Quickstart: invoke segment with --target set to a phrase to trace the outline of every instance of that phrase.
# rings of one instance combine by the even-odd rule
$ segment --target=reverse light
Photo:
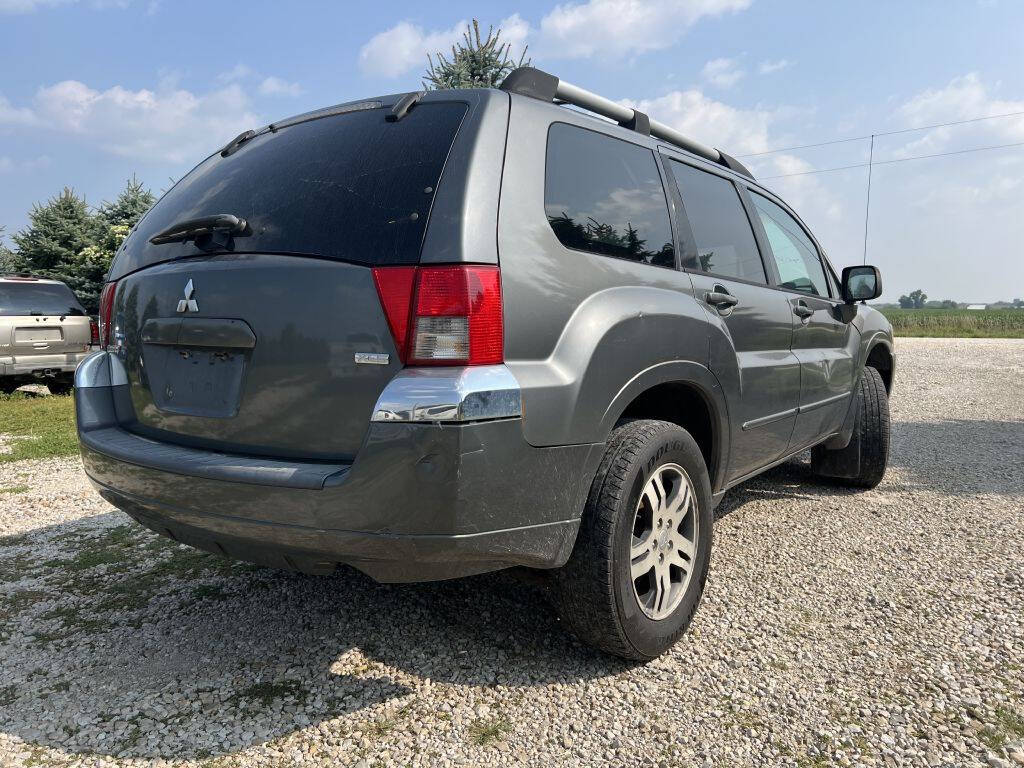
[[[107,349],[110,339],[113,302],[117,284],[114,280],[105,284],[100,295],[99,318],[99,341],[102,349]]]
[[[499,363],[503,360],[503,316],[499,269],[495,266],[473,265],[449,265],[421,267],[381,267],[373,270],[377,290],[402,362],[417,365],[477,365]]]

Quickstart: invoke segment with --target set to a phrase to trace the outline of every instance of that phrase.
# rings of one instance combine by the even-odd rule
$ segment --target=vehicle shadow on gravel
[[[339,728],[344,732],[358,729],[386,739],[386,728],[365,723],[373,716],[360,711],[391,699],[403,699],[399,712],[434,707],[415,692],[433,683],[520,687],[601,677],[627,670],[628,664],[585,648],[565,633],[539,590],[506,573],[432,584],[385,586],[349,568],[330,577],[313,577],[258,568],[176,545],[112,514],[0,541],[0,731],[68,753],[145,758],[213,757],[230,754],[336,717],[354,715]]]
[[[1024,474],[1020,469],[1024,462],[1024,421],[970,420],[947,420],[936,422],[892,422],[889,467],[901,475],[895,481],[908,483],[911,487],[963,496],[985,493],[1005,495],[1024,495]],[[853,488],[817,476],[811,471],[810,455],[808,451],[728,491],[716,511],[716,519],[720,519],[758,498],[791,499],[812,496],[843,496],[864,493],[863,489]]]

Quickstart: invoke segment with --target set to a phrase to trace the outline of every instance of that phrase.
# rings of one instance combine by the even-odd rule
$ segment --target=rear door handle
[[[804,320],[810,318],[814,314],[814,310],[807,306],[801,302],[793,308],[794,314]]]
[[[705,302],[720,309],[730,308],[736,306],[739,302],[738,298],[722,290],[715,290],[705,293]],[[717,289],[721,286],[716,286]]]

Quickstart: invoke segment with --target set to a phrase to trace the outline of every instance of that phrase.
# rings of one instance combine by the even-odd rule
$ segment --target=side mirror
[[[860,301],[872,300],[882,295],[882,282],[879,270],[875,266],[849,266],[842,270],[842,289],[844,301],[850,304]]]

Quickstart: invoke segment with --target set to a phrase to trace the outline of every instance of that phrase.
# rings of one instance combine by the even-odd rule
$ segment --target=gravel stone
[[[715,549],[705,599],[690,630],[673,650],[647,665],[631,665],[584,648],[563,631],[539,588],[506,572],[446,583],[387,586],[345,568],[332,577],[310,577],[234,563],[172,543],[140,528],[98,498],[74,458],[0,464],[0,489],[27,486],[27,492],[0,493],[0,766],[123,766],[454,766],[458,765],[769,766],[1024,766],[1024,341],[899,339],[890,470],[879,488],[861,493],[817,482],[804,455],[729,492],[716,512]]]

